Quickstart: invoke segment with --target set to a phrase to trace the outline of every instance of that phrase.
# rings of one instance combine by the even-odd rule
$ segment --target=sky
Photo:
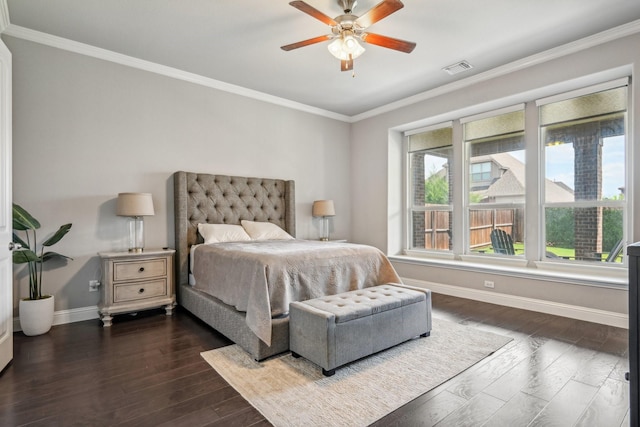
[[[625,186],[625,157],[624,136],[605,138],[603,141],[603,158],[602,162],[603,172],[603,197],[612,197],[620,194],[619,188]],[[574,187],[574,152],[572,144],[562,144],[557,146],[547,147],[545,156],[546,178],[556,181],[561,181],[573,189]]]

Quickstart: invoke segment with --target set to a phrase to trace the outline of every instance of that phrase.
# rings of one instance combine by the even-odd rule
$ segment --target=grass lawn
[[[546,250],[547,252],[552,253],[561,258],[568,259],[575,259],[575,249],[569,248],[551,247],[547,247]],[[488,253],[486,254],[494,253],[492,245],[486,245],[488,246],[479,247],[472,250],[473,253]],[[514,248],[516,255],[522,255],[524,252],[524,243],[514,242]],[[622,255],[619,255],[614,262],[621,263],[622,261]],[[604,260],[608,257],[608,252],[602,253],[602,259]]]

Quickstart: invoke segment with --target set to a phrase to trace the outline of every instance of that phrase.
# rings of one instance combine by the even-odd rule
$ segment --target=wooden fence
[[[515,242],[523,241],[523,211],[520,209],[479,209],[470,211],[470,247],[475,248],[490,245],[491,241],[490,237],[491,231],[498,228],[503,230],[510,234]],[[425,211],[425,248],[447,250],[450,248],[451,233],[450,228],[450,221],[451,213],[447,211]]]

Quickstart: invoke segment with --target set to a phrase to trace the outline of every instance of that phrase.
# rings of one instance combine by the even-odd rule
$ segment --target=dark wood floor
[[[5,426],[261,426],[270,424],[225,382],[200,356],[200,352],[228,344],[227,340],[184,311],[179,310],[170,318],[157,311],[115,317],[112,328],[102,328],[98,320],[55,326],[48,334],[37,337],[14,336],[14,360],[0,375],[0,425]],[[378,421],[375,426],[607,426],[628,426],[628,384],[624,378],[627,369],[628,334],[627,330],[440,295],[434,295],[434,316],[513,337],[513,342],[468,370]]]

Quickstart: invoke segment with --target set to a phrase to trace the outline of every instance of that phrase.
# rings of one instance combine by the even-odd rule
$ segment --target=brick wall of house
[[[578,126],[574,129],[576,137],[573,143],[575,160],[574,173],[574,181],[575,185],[574,194],[576,200],[600,200],[602,196],[602,145],[600,141],[599,122]],[[602,252],[602,224],[603,216],[601,207],[591,207],[587,208],[576,208],[574,212],[575,224],[575,259],[594,260],[601,258],[597,254]]]
[[[412,175],[414,193],[413,194],[413,201],[414,205],[421,206],[425,204],[425,173],[424,154],[420,153],[413,153],[411,157],[413,176]],[[414,248],[425,248],[425,216],[423,212],[413,212],[413,218],[412,239]]]

